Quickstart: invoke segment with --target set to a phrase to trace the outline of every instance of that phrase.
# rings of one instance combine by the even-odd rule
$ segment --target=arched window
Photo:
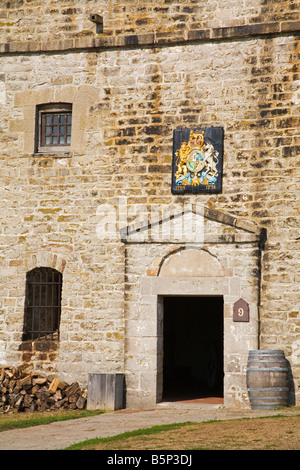
[[[54,269],[46,267],[39,267],[28,272],[26,276],[26,290],[24,320],[23,340],[46,339],[58,339],[59,335],[59,328],[61,312],[61,301],[62,279],[62,274]]]

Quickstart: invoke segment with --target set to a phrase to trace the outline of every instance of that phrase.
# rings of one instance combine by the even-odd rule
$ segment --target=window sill
[[[49,149],[45,148],[39,150],[33,154],[34,157],[38,157],[57,158],[70,158],[73,156],[73,152],[72,152],[68,150],[64,150],[56,148]]]

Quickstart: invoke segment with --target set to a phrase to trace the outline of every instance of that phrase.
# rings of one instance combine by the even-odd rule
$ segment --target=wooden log
[[[81,390],[78,382],[75,382],[70,385],[66,382],[53,375],[46,376],[35,373],[28,367],[22,365],[17,367],[3,368],[0,369],[0,413],[22,412],[35,411],[43,411],[51,409],[56,410],[63,408],[66,409],[82,409],[86,407],[87,398],[87,392]]]
[[[45,377],[35,377],[37,378],[33,378],[33,385],[43,385],[47,383],[47,378]]]
[[[69,386],[65,389],[66,395],[67,396],[69,397],[79,392],[80,391],[80,387],[78,383],[76,382],[75,382]]]
[[[56,391],[60,381],[59,380],[58,378],[54,378],[51,383],[49,387],[49,391],[54,394]]]

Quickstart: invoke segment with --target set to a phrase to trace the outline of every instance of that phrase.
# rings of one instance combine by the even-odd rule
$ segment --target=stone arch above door
[[[189,248],[191,249],[180,249],[170,254],[163,259],[158,271],[157,275],[161,277],[200,277],[223,276],[224,274],[221,264],[216,257],[210,254],[207,250]]]

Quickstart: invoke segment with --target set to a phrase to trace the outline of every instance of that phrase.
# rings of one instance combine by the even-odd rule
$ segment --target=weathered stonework
[[[218,227],[228,227],[228,220],[242,226],[220,235],[230,237],[224,245],[217,236],[202,256],[209,256],[222,267],[221,284],[206,272],[203,295],[208,295],[219,286],[225,302],[225,403],[248,407],[244,383],[247,348],[283,349],[291,367],[295,399],[299,402],[300,393],[299,286],[299,147],[300,143],[299,2],[257,0],[224,2],[166,1],[157,2],[60,0],[54,2],[15,0],[0,7],[0,185],[1,189],[0,290],[0,366],[22,363],[22,338],[26,272],[38,266],[53,267],[63,274],[62,310],[59,341],[55,345],[53,356],[32,355],[31,360],[38,369],[53,371],[69,382],[76,380],[86,386],[88,372],[125,372],[128,389],[128,406],[143,406],[160,398],[160,371],[152,364],[143,370],[137,364],[140,359],[135,321],[143,323],[146,312],[151,312],[153,328],[162,297],[172,291],[173,277],[161,276],[162,260],[185,245],[167,238],[159,243],[127,244],[127,238],[103,236],[102,209],[105,204],[118,208],[119,199],[125,200],[128,216],[117,228],[125,228],[141,213],[163,208],[181,209],[184,203],[199,204],[219,215]],[[219,126],[224,128],[223,182],[221,194],[177,196],[171,194],[172,137],[174,129]],[[62,101],[73,104],[73,124],[71,145],[67,152],[36,153],[35,118],[36,105]],[[255,303],[259,322],[232,325],[230,317],[232,305],[242,294],[248,303]],[[266,241],[257,254],[258,238],[246,243],[234,235],[251,232],[254,226],[267,231]],[[183,275],[177,282],[183,296],[198,293],[203,277],[198,265],[194,292],[188,292]],[[154,358],[156,336],[148,331],[143,346]],[[95,24],[88,19],[93,12],[104,17],[103,33],[97,34]],[[249,336],[249,341],[238,348],[240,334]]]

